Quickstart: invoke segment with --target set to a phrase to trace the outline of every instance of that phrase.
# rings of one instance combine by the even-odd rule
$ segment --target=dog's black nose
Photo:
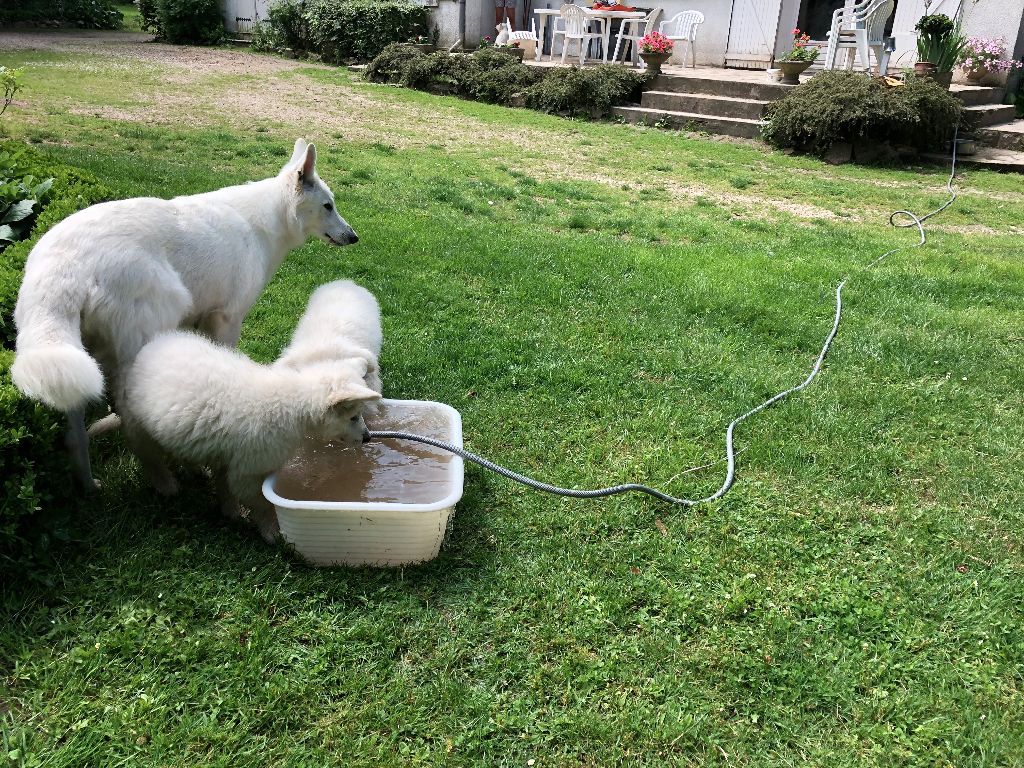
[[[371,440],[371,436],[368,430],[364,428],[362,435],[362,442],[365,443],[369,442]]]
[[[350,244],[354,244],[358,242],[359,238],[357,234],[353,231],[350,238],[349,243]]]

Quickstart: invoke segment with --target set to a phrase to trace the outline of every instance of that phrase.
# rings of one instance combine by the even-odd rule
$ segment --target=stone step
[[[769,101],[704,94],[650,90],[643,92],[640,106],[651,109],[703,115],[714,117],[741,118],[756,120],[760,118]]]
[[[1024,151],[1024,118],[1005,123],[992,125],[986,128],[977,131],[976,135],[980,143],[990,147],[1018,151]]]
[[[957,84],[953,84],[950,89],[950,93],[962,101],[962,103],[969,106],[988,104],[997,104],[1001,103],[1003,96],[1003,89],[998,87],[974,86]]]
[[[993,104],[983,104],[979,105],[968,105],[965,109],[968,114],[973,117],[976,126],[981,127],[985,127],[1011,121],[1016,117],[1016,112],[1015,107],[1011,105]]]
[[[744,82],[714,77],[676,76],[662,74],[656,77],[647,84],[647,88],[655,91],[692,94],[702,94],[734,98],[773,101],[782,97],[794,87],[768,82]]]
[[[633,123],[642,123],[680,129],[687,129],[718,134],[750,138],[759,138],[762,121],[758,120],[734,117],[724,117],[680,111],[648,108],[641,107],[613,107],[613,114]]]

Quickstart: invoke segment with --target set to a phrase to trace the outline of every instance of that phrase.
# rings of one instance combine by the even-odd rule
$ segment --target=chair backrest
[[[656,30],[663,12],[662,8],[658,7],[651,10],[641,22],[640,35],[646,35]]]
[[[867,31],[867,37],[869,41],[881,41],[884,35],[886,22],[893,11],[895,4],[895,0],[876,0],[864,13],[862,21],[860,22]]]
[[[690,10],[681,12],[661,24],[661,32],[672,38],[688,39],[692,42],[696,39],[697,29],[704,21],[704,16],[702,12]]]
[[[588,21],[586,15],[581,7],[571,4],[561,5],[560,11],[560,15],[565,25],[565,33],[569,36],[581,36],[586,32]]]

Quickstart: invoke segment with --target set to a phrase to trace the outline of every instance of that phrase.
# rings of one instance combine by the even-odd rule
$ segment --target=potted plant
[[[918,61],[915,65],[915,74],[931,77],[941,84],[948,88],[951,81],[953,68],[958,63],[965,43],[958,24],[943,13],[923,16],[915,26],[918,36],[917,44],[918,54]]]
[[[639,40],[639,54],[644,61],[648,72],[652,74],[661,74],[661,67],[671,56],[674,45],[673,41],[661,33],[656,31],[647,34]]]
[[[990,74],[1005,73],[1024,66],[1021,62],[1007,59],[1007,44],[1004,38],[991,39],[972,37],[967,39],[961,52],[959,64],[969,82],[977,83]]]
[[[421,34],[416,36],[410,43],[411,46],[424,53],[430,53],[436,50],[436,46],[428,35]]]
[[[817,58],[819,49],[811,44],[809,35],[801,33],[800,28],[794,28],[792,32],[793,38],[793,47],[779,58],[778,65],[782,72],[781,84],[788,85],[799,85],[799,75],[808,68]]]
[[[505,48],[506,51],[515,57],[520,61],[524,60],[525,51],[521,46],[518,40],[509,43]]]

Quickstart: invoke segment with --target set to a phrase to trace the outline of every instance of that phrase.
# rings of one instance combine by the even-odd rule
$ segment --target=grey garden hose
[[[849,279],[848,275],[836,287],[836,309],[833,323],[810,373],[802,383],[778,393],[759,405],[734,419],[728,426],[726,432],[727,470],[725,480],[716,492],[706,497],[694,500],[678,498],[644,485],[631,483],[590,490],[560,488],[522,475],[449,443],[423,436],[391,431],[369,431],[372,439],[399,439],[419,442],[448,451],[505,477],[540,491],[575,498],[598,498],[632,491],[645,493],[672,504],[689,507],[718,500],[725,495],[735,482],[735,468],[734,432],[737,425],[774,404],[810,385],[818,374],[838,331],[842,313],[842,290]],[[927,240],[923,223],[947,208],[958,198],[953,186],[956,166],[956,143],[958,132],[954,131],[951,170],[946,186],[950,198],[940,207],[920,217],[908,210],[895,210],[889,217],[890,225],[899,228],[917,227],[920,237],[918,243],[891,249],[856,271],[864,271],[872,268],[892,254],[911,248],[923,246]],[[897,222],[901,217],[909,220],[903,223]]]

